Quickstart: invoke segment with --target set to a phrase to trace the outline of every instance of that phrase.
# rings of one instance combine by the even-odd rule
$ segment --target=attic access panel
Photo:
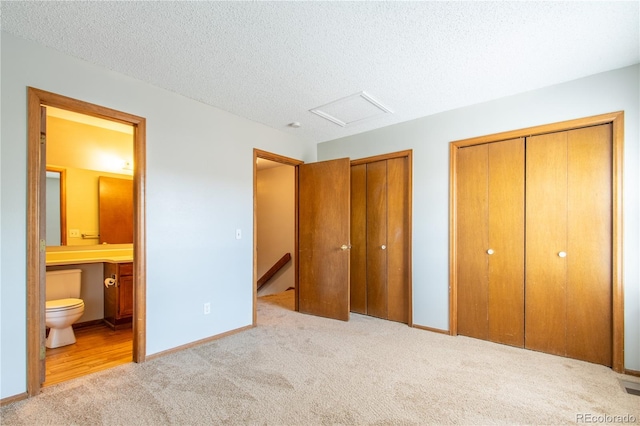
[[[372,97],[367,93],[363,91],[315,108],[309,111],[342,127],[370,119],[379,115],[393,113],[393,111]]]

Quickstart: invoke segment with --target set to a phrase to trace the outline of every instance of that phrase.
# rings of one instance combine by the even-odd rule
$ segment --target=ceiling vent
[[[338,125],[344,127],[384,114],[393,113],[393,111],[378,101],[373,98],[367,93],[363,91],[310,110],[309,111]]]

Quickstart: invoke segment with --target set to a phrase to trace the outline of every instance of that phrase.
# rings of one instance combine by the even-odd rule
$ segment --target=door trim
[[[294,251],[295,255],[294,270],[294,287],[295,310],[299,311],[298,296],[298,277],[299,267],[298,244],[298,172],[299,174],[298,166],[304,163],[303,161],[280,155],[254,148],[253,151],[253,277],[252,281],[253,291],[253,327],[257,326],[257,282],[258,278],[257,273],[257,162],[258,158],[269,160],[294,167],[294,240]]]
[[[27,395],[35,397],[41,390],[41,357],[45,356],[44,342],[40,338],[40,330],[44,329],[45,299],[44,285],[46,252],[40,250],[40,240],[45,238],[40,233],[39,228],[41,221],[45,220],[40,211],[44,203],[38,190],[43,166],[40,162],[40,105],[55,107],[131,125],[134,127],[134,241],[134,296],[133,343],[133,362],[144,363],[146,355],[146,251],[145,199],[146,181],[146,119],[133,115],[42,90],[28,87],[28,121],[27,198],[28,202],[27,217]]]
[[[408,249],[408,268],[409,272],[408,281],[408,320],[407,325],[414,328],[413,321],[413,300],[412,296],[413,292],[412,279],[413,274],[412,263],[412,210],[413,189],[412,182],[413,172],[412,149],[379,155],[357,159],[351,161],[351,166],[364,164],[398,158],[407,158],[408,164],[408,190],[409,198],[407,201],[408,217],[407,215],[408,223],[407,241]]]
[[[612,123],[612,284],[612,369],[619,373],[624,373],[624,295],[622,261],[623,213],[622,205],[623,173],[624,111],[610,113],[510,131],[450,142],[450,209],[449,222],[450,230],[449,239],[450,257],[449,266],[450,288],[449,301],[449,335],[457,335],[457,279],[456,272],[457,268],[456,191],[457,186],[456,177],[456,158],[458,148],[542,134],[569,130],[608,123]]]

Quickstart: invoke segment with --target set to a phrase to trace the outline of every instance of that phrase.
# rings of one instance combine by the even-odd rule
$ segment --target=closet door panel
[[[367,305],[368,315],[387,319],[387,250],[382,248],[387,245],[387,185],[386,181],[387,165],[386,161],[379,161],[367,164],[367,186],[366,190],[367,198]]]
[[[352,247],[350,252],[351,260],[351,277],[350,308],[352,312],[367,314],[366,300],[367,268],[366,260],[367,256],[366,243],[367,222],[366,213],[366,164],[351,166],[351,238],[350,243]]]
[[[524,138],[488,144],[489,169],[488,176],[488,218],[489,240],[486,249],[492,249],[494,254],[488,255],[488,306],[489,340],[496,342],[522,347],[524,343],[524,229],[525,225],[524,198],[525,185],[524,178]]]
[[[611,285],[612,267],[611,249],[612,245],[612,179],[611,124],[568,131],[568,223],[567,266],[567,356],[605,365],[612,366],[612,289]]]
[[[527,138],[526,146],[526,219],[525,278],[526,282],[525,297],[525,344],[527,348],[554,354],[566,355],[566,257],[561,257],[558,253],[567,251],[567,132],[560,132]]]
[[[409,284],[409,266],[407,236],[409,207],[408,202],[408,161],[407,157],[387,159],[387,269],[388,319],[405,323],[408,322]]]
[[[486,252],[488,245],[488,233],[487,229],[488,211],[488,144],[459,148],[457,155],[457,189],[456,208],[457,234],[456,238],[457,254],[457,263],[456,270],[458,286],[457,296],[458,312],[458,334],[488,340],[488,259]]]

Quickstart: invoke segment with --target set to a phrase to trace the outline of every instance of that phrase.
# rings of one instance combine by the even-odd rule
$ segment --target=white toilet
[[[73,331],[72,324],[82,316],[84,311],[84,302],[80,297],[82,269],[70,269],[68,270],[46,271],[46,304],[45,325],[51,329],[45,343],[47,348],[55,348],[75,343],[76,339]]]

